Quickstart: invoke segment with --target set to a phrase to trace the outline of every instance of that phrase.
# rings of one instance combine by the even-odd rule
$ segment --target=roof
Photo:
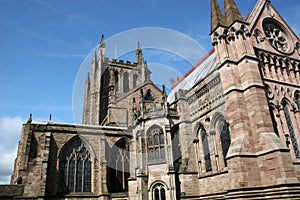
[[[168,102],[171,103],[176,100],[175,99],[175,93],[180,89],[184,90],[188,90],[192,88],[197,83],[202,80],[211,72],[217,67],[217,63],[216,54],[214,49],[213,49],[197,63],[181,78],[179,80],[172,88],[172,90],[169,95],[168,98]]]

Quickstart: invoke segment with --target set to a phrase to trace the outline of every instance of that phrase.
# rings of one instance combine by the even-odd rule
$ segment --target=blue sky
[[[210,15],[209,0],[187,0],[183,1],[169,0],[32,0],[0,0],[0,90],[1,94],[0,103],[0,151],[5,154],[4,164],[0,164],[0,183],[7,182],[15,156],[16,148],[20,134],[21,125],[32,112],[34,120],[47,120],[51,112],[54,121],[73,123],[72,102],[73,88],[77,72],[85,58],[98,43],[102,33],[107,39],[121,32],[136,28],[151,27],[160,27],[177,31],[189,36],[203,46],[206,51],[211,50],[211,43],[209,35],[210,23]],[[300,16],[300,2],[293,0],[272,0],[273,4],[299,36],[300,30],[299,24]],[[247,15],[255,5],[256,0],[236,0],[243,16]],[[144,55],[149,62],[165,64],[164,57],[145,51]],[[176,58],[168,55],[169,63],[177,63]],[[187,71],[191,65],[182,66],[181,72]],[[132,54],[132,61],[134,61],[134,54]],[[223,1],[219,0],[221,6]]]

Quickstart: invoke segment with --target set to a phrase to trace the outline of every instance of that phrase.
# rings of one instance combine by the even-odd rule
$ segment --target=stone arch
[[[198,159],[198,163],[200,163],[203,158],[204,160],[204,167],[206,172],[208,172],[212,171],[211,149],[211,147],[209,139],[209,133],[202,123],[198,123],[195,128],[196,128],[196,138],[194,141],[194,142],[196,145],[196,152]],[[200,153],[201,152],[203,153]]]
[[[300,91],[299,90],[295,90],[297,91],[294,91],[293,96],[299,112],[300,110]]]
[[[64,145],[61,149],[58,155],[59,165],[59,180],[61,192],[66,194],[68,193],[72,193],[76,192],[80,193],[85,192],[92,192],[92,187],[93,183],[92,178],[93,171],[93,167],[95,155],[90,146],[83,138],[77,135],[69,139]]]
[[[216,112],[213,116],[210,123],[209,132],[213,132],[214,131],[217,124],[220,120],[224,120],[225,122],[225,119],[224,114],[220,112]]]
[[[217,162],[218,164],[220,160],[222,160],[224,166],[222,167],[227,167],[227,163],[226,158],[230,146],[231,140],[229,125],[226,120],[224,116],[221,112],[216,112],[218,113],[215,113],[212,119],[210,129],[211,127],[211,135],[214,135],[213,140],[214,140],[215,150],[215,154]],[[219,163],[218,167],[222,166],[221,162],[220,165]],[[219,155],[222,155],[221,159]]]
[[[194,129],[194,134],[195,138],[198,138],[198,133],[201,128],[203,128],[207,130],[209,128],[205,126],[202,122],[198,122],[194,127],[193,131]],[[210,132],[206,133],[209,134],[209,133]]]
[[[87,147],[87,149],[91,155],[91,157],[93,160],[96,159],[96,154],[94,148],[92,148],[92,146],[88,141],[87,139],[82,136],[78,135],[76,135],[68,139],[68,141],[66,142],[65,143],[60,149],[58,155],[58,160],[62,155],[64,151],[65,151],[68,146],[74,142],[76,141],[74,140],[81,140],[81,141],[85,147],[86,149]]]
[[[161,184],[165,186],[168,191],[169,189],[168,185],[163,181],[161,180],[157,180],[153,182],[149,185],[148,190],[148,191],[152,191],[154,185],[155,186],[157,184]]]

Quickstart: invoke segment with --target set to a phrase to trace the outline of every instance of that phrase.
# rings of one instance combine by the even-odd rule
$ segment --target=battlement
[[[137,63],[136,62],[132,62],[127,60],[125,63],[124,60],[111,59],[110,61],[108,58],[108,63],[112,64],[113,65],[119,66],[130,67],[137,67]]]

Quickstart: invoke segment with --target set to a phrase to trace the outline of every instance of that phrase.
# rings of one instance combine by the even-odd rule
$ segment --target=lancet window
[[[294,151],[296,158],[300,158],[300,153],[298,145],[297,140],[295,133],[293,124],[292,122],[290,113],[288,104],[285,100],[283,103],[283,108],[286,121],[288,128],[289,133],[291,141]]]

